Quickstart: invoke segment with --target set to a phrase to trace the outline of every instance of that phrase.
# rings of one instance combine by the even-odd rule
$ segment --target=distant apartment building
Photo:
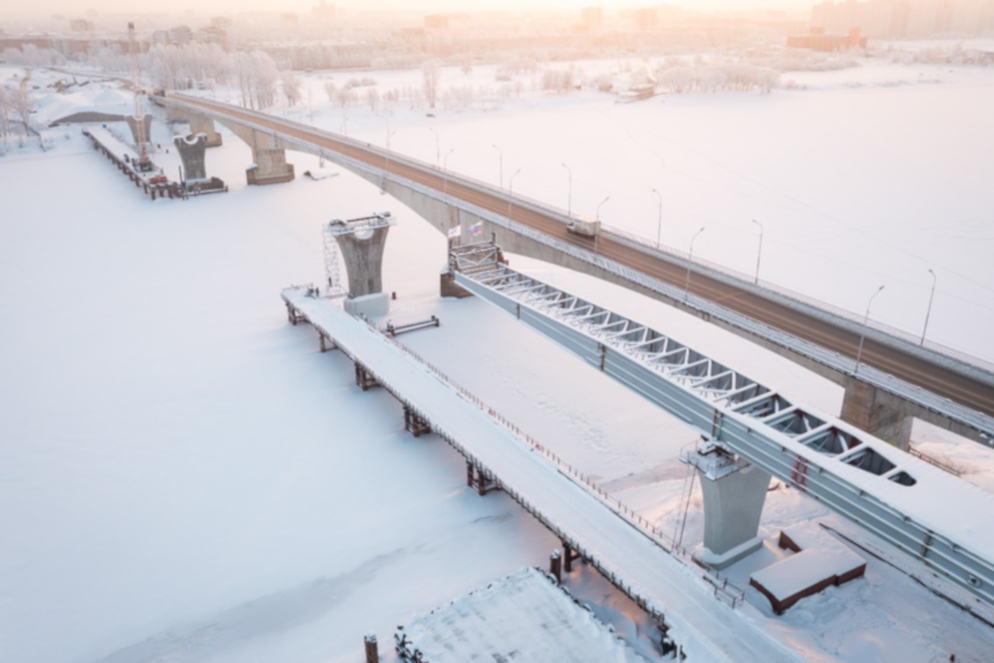
[[[449,15],[445,14],[435,14],[433,15],[426,15],[424,18],[424,28],[431,30],[447,30],[449,27]]]
[[[649,8],[640,8],[633,10],[632,16],[638,29],[648,29],[656,26],[657,22],[657,10],[654,6]]]
[[[297,14],[293,13],[281,13],[280,16],[280,21],[286,24],[295,25],[299,24],[299,18]]]
[[[86,19],[72,19],[70,22],[70,31],[75,32],[90,32],[95,29],[95,25],[93,22]]]
[[[842,2],[824,2],[814,5],[812,11],[811,26],[824,28],[828,33],[844,33],[851,27],[860,27],[865,34],[874,39],[891,39],[918,38],[932,36],[966,36],[983,34],[994,29],[994,0],[869,0],[861,2],[857,0],[846,0]]]
[[[191,28],[185,25],[180,25],[169,30],[169,42],[175,45],[183,45],[192,41],[193,31]]]
[[[210,26],[194,32],[192,36],[193,43],[210,44],[215,44],[219,46],[224,50],[228,50],[228,42],[226,30],[214,26]]]
[[[788,36],[786,47],[793,48],[808,49],[823,52],[830,52],[860,48],[867,48],[867,37],[862,35],[859,27],[850,28],[847,34],[843,35],[826,34],[824,28],[811,26],[809,34],[798,36]]]
[[[210,25],[212,28],[223,29],[229,28],[233,25],[232,19],[222,16],[218,16],[210,18]]]
[[[602,24],[603,20],[603,10],[599,7],[586,7],[581,9],[581,25],[588,27],[593,27]]]
[[[320,0],[319,4],[311,8],[311,13],[313,17],[322,20],[334,20],[336,17],[336,8],[334,4],[329,5],[325,0]]]

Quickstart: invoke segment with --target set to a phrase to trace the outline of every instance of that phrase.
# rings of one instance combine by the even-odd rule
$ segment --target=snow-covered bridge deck
[[[750,622],[749,616],[716,599],[711,585],[704,578],[704,572],[667,551],[645,533],[618,515],[607,503],[489,415],[417,359],[363,321],[349,315],[331,300],[310,296],[307,289],[289,289],[282,294],[288,306],[326,336],[405,405],[417,411],[433,429],[471,461],[497,478],[502,489],[524,506],[561,539],[568,543],[642,606],[669,625],[672,638],[695,660],[776,662],[802,659]]]

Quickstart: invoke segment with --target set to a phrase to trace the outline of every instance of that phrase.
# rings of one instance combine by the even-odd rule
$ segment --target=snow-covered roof
[[[543,574],[532,568],[527,568],[460,598],[399,628],[395,637],[400,651],[407,651],[411,657],[419,650],[424,660],[434,663],[462,663],[473,660],[485,660],[545,663],[550,661],[635,663],[646,661],[615,634]]]

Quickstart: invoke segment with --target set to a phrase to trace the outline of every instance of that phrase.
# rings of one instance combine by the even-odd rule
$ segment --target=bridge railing
[[[921,344],[919,338],[907,332],[882,323],[872,322],[864,327],[861,318],[853,312],[767,281],[754,282],[754,278],[736,270],[698,257],[693,259],[686,253],[673,247],[655,244],[647,239],[617,228],[604,226],[604,231],[623,243],[648,253],[662,254],[685,264],[689,263],[694,271],[707,270],[714,276],[733,279],[735,285],[836,324],[851,328],[857,333],[866,329],[870,338],[963,372],[978,380],[994,384],[994,363],[932,341]],[[445,176],[461,184],[522,208],[526,208],[567,223],[571,217],[556,206],[518,194],[511,196],[502,189],[480,180],[451,172],[411,157],[398,154],[380,147],[295,121],[240,107],[238,111],[257,118],[262,122],[276,121],[316,135],[322,135],[393,161],[422,171]],[[581,260],[617,272],[618,263],[601,259],[587,251],[503,217],[499,213],[486,210],[484,215],[491,221],[542,242]],[[624,269],[626,278],[665,295],[659,286],[663,282],[631,269]],[[849,373],[831,353],[811,352],[806,346],[800,352],[845,373]],[[714,312],[722,318],[753,321],[737,314],[723,315],[724,307],[707,307],[704,298],[691,297],[695,308],[717,308]],[[391,179],[400,179],[429,195],[439,196],[438,192],[391,174]],[[382,169],[341,155],[343,159],[354,163],[363,169],[382,173]],[[761,337],[777,331],[759,323],[743,325],[765,330]],[[191,100],[217,105],[222,113],[226,104],[191,96]],[[798,345],[790,335],[773,333],[787,341],[785,345]],[[184,95],[169,94],[172,100],[184,104]],[[301,140],[283,135],[284,139],[295,144]]]
[[[559,470],[575,482],[580,484],[618,515],[650,537],[666,551],[690,563],[705,573],[705,579],[713,588],[715,597],[735,608],[744,601],[744,591],[716,570],[696,564],[688,549],[679,544],[673,536],[667,533],[617,498],[613,497],[589,476],[523,431],[498,411],[453,380],[445,373],[412,349],[367,321],[370,327],[380,333],[405,353],[427,368],[433,375],[466,400],[475,405],[490,418],[521,441],[556,465]]]
[[[266,121],[277,120],[300,130],[328,136],[343,143],[375,153],[392,161],[427,172],[443,175],[451,181],[470,187],[506,202],[550,216],[566,224],[571,218],[567,212],[550,203],[519,194],[511,196],[509,192],[484,181],[451,171],[406,155],[399,154],[381,147],[293,120],[278,117],[259,111],[239,107],[239,111]],[[686,263],[690,262],[693,268],[703,268],[735,279],[743,287],[753,287],[761,296],[764,290],[774,293],[821,313],[842,318],[850,324],[864,328],[862,317],[852,311],[769,281],[760,279],[719,263],[697,257],[693,258],[686,252],[668,245],[655,243],[644,237],[613,226],[602,225],[604,232],[626,241],[629,245],[650,253],[662,254]],[[866,327],[883,335],[879,340],[887,342],[886,335],[917,348],[926,349],[936,354],[977,368],[986,373],[970,373],[974,377],[990,380],[990,374],[994,374],[994,363],[971,354],[928,339],[923,344],[920,337],[899,328],[877,321],[869,321]],[[212,103],[224,108],[222,103],[198,97],[189,97],[200,102]],[[182,102],[185,95],[173,94],[169,96]]]
[[[812,308],[844,319],[863,328],[863,316],[836,305],[767,280],[760,279],[725,265],[696,256],[691,260],[695,267],[702,267],[731,277],[744,285],[767,290]],[[866,327],[900,339],[914,346],[922,347],[984,370],[994,373],[994,363],[971,354],[928,339],[922,345],[921,337],[896,327],[877,321],[869,320]],[[689,253],[664,244],[657,245],[649,239],[613,226],[602,225],[605,231],[622,239],[628,244],[649,254],[658,253],[666,254],[685,262],[691,261]]]

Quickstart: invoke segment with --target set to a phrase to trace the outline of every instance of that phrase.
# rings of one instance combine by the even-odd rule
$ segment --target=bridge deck
[[[780,393],[647,326],[494,262],[489,269],[475,260],[470,270],[456,272],[456,284],[507,312],[729,450],[832,508],[987,602],[994,603],[994,536],[983,526],[994,512],[992,495],[825,414],[792,402]],[[950,504],[969,509],[962,515],[950,514]],[[464,247],[452,254],[470,253],[473,247]]]
[[[694,264],[689,293],[721,306],[707,314],[747,337],[755,336],[791,350],[842,375],[851,375],[863,327],[847,320]],[[442,195],[451,202],[470,205],[487,215],[508,215],[510,197],[506,193],[454,173],[444,172],[412,159],[349,138],[273,116],[206,99],[171,93],[158,100],[276,135],[296,149],[311,151],[355,169],[374,171]],[[871,329],[866,334],[861,363],[873,367],[902,383],[897,389],[893,379],[873,380],[873,384],[962,424],[979,435],[975,438],[990,444],[990,417],[994,416],[994,377],[988,372]],[[597,242],[597,258],[647,278],[683,289],[687,263],[682,258],[659,251],[649,251],[612,232],[602,232]],[[593,241],[566,232],[567,217],[549,207],[514,196],[513,222],[582,254],[594,249]],[[925,389],[938,397],[921,400],[915,388]],[[970,415],[970,410],[986,415],[978,424]],[[767,338],[763,324],[779,332]],[[742,325],[741,316],[762,325]],[[947,408],[941,398],[960,405]],[[787,343],[784,338],[797,339],[800,343]],[[722,309],[733,314],[722,318]],[[811,352],[810,344],[822,351]]]
[[[675,640],[699,660],[764,661],[801,660],[798,656],[749,621],[748,616],[715,599],[699,570],[664,550],[641,531],[627,523],[584,486],[576,482],[436,376],[428,368],[364,322],[352,317],[329,300],[308,296],[306,290],[288,290],[283,299],[322,333],[331,338],[342,351],[360,363],[399,399],[418,409],[439,434],[462,447],[463,452],[497,476],[502,488],[527,507],[556,534],[576,542],[578,549],[632,596],[645,603],[652,612],[664,615]]]

